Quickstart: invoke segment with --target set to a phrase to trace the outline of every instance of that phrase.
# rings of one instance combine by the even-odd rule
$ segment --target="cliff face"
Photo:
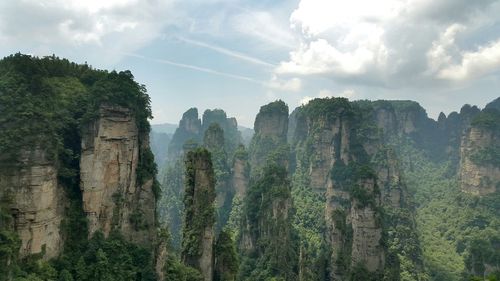
[[[146,136],[140,136],[135,120],[128,109],[120,107],[103,106],[100,109],[98,118],[84,130],[82,140],[82,153],[80,163],[81,183],[80,187],[82,192],[83,204],[83,209],[88,219],[89,235],[97,231],[103,232],[107,236],[113,228],[119,230],[126,238],[143,245],[152,245],[155,229],[155,196],[152,188],[153,178],[146,179],[143,184],[138,184],[137,178],[140,150],[148,148],[148,141]]]
[[[288,179],[288,164],[289,150],[286,141],[288,122],[288,107],[283,101],[277,101],[261,107],[255,121],[255,132],[249,150],[251,162],[251,183],[244,197],[243,204],[243,210],[240,228],[239,247],[244,258],[240,268],[240,280],[266,280],[271,277],[285,280],[296,280],[295,266],[297,262],[297,258],[292,223],[293,205],[291,195],[291,185]],[[235,162],[246,160],[246,153],[238,153]],[[241,162],[240,169],[246,169]],[[259,269],[254,265],[259,265]],[[242,184],[246,183],[245,179]]]
[[[498,158],[500,150],[500,132],[493,128],[489,128],[473,125],[471,128],[467,129],[462,138],[460,150],[460,177],[461,188],[463,192],[469,193],[475,195],[484,196],[496,192],[500,187],[500,167]]]
[[[364,198],[353,198],[350,213],[352,228],[352,239],[351,266],[361,265],[365,266],[368,271],[373,272],[383,268],[385,264],[385,249],[381,243],[382,233],[382,229],[379,217],[375,208],[380,206],[379,198],[376,195],[371,205],[363,202]],[[377,185],[375,179],[367,179],[360,183],[362,192],[369,194],[376,194]]]
[[[367,153],[358,137],[360,125],[354,107],[345,99],[314,99],[298,110],[293,143],[297,157],[297,166],[308,173],[309,185],[315,192],[324,196],[326,229],[325,236],[332,251],[331,262],[329,266],[331,278],[335,280],[343,280],[348,276],[350,269],[361,264],[371,273],[384,268],[384,258],[385,252],[380,241],[382,234],[382,225],[377,218],[380,214],[376,211],[380,204],[380,193],[374,176],[362,174],[357,170],[364,169],[370,169],[370,164],[366,161]]]
[[[96,70],[86,65],[81,65],[53,56],[40,58],[17,54],[0,60],[0,159],[0,279],[15,280],[20,278],[43,279],[84,279],[88,277],[77,277],[74,268],[82,256],[98,258],[79,263],[79,272],[90,272],[97,260],[102,261],[101,268],[110,268],[105,277],[103,271],[91,276],[95,279],[109,279],[110,274],[119,275],[119,273],[152,275],[156,242],[155,198],[158,191],[155,179],[156,167],[148,142],[149,125],[148,119],[152,117],[149,97],[144,87],[137,83],[130,71],[114,71]],[[137,253],[150,251],[152,255],[145,255],[132,266],[121,263],[116,266],[112,265],[114,260],[129,258]],[[106,243],[112,244],[122,255],[110,257]],[[107,238],[97,234],[88,239],[95,231],[102,231]],[[121,235],[109,235],[112,230]],[[99,247],[88,246],[99,242]],[[49,261],[41,263],[40,257]]]
[[[214,266],[214,249],[215,233],[214,229],[215,217],[215,213],[213,205],[215,200],[215,179],[210,152],[204,149],[199,149],[188,152],[186,159],[186,183],[184,199],[185,209],[185,215],[183,232],[182,251],[182,259],[185,264],[199,269],[205,281],[209,281],[213,280]]]
[[[228,163],[225,147],[225,131],[216,123],[212,123],[205,132],[203,140],[205,148],[210,151],[215,173],[216,183],[216,191],[217,221],[217,230],[220,231],[225,225],[228,219],[231,208],[231,205],[234,194],[234,190],[230,184],[231,172]]]
[[[255,134],[259,134],[263,137],[270,137],[277,138],[280,140],[285,140],[288,130],[288,112],[281,111],[277,110],[276,111],[268,110],[270,111],[264,110],[259,113],[256,118],[254,125]]]
[[[325,209],[325,228],[324,235],[332,253],[329,266],[331,280],[346,280],[358,267],[363,267],[370,273],[382,272],[387,266],[392,268],[393,264],[386,264],[387,256],[406,255],[388,248],[390,244],[397,243],[409,235],[414,239],[416,235],[411,210],[407,209],[407,191],[402,177],[397,155],[388,143],[390,139],[400,137],[420,138],[421,134],[433,128],[425,114],[419,107],[410,107],[409,112],[388,102],[349,102],[344,99],[316,99],[297,109],[291,118],[295,118],[293,138],[289,140],[295,152],[296,160],[295,167],[297,171],[306,172],[308,186],[323,198]],[[417,261],[410,260],[412,267],[421,268]],[[400,233],[402,223],[409,233]],[[395,220],[388,224],[383,222],[388,220]],[[421,254],[416,251],[415,256]]]
[[[234,196],[242,199],[245,195],[248,187],[249,179],[249,175],[250,169],[248,161],[248,155],[243,146],[241,146],[237,152],[234,158],[231,176],[231,182],[235,192]]]
[[[219,125],[222,129],[224,133],[224,149],[228,155],[232,155],[242,141],[241,133],[239,132],[236,117],[228,118],[226,114],[223,110],[219,109],[214,109],[212,110],[208,109],[203,113],[202,122],[202,132],[205,133],[209,128],[214,123]]]
[[[269,154],[277,149],[281,146],[286,145],[288,129],[288,107],[283,101],[277,101],[266,105],[262,106],[254,122],[254,128],[255,132],[251,142],[249,150],[250,152],[250,162],[252,169],[252,173],[258,172],[258,168],[264,164]]]
[[[407,190],[406,186],[402,178],[402,174],[401,167],[396,154],[392,148],[383,148],[378,150],[374,156],[374,167],[377,177],[377,184],[381,192],[381,200],[384,205],[395,209],[399,209],[406,206]]]
[[[57,169],[53,161],[48,159],[45,151],[40,148],[34,148],[33,150],[21,152],[18,166],[2,167],[2,174],[0,178],[0,197],[8,199],[8,207],[13,217],[13,227],[21,241],[20,256],[24,257],[31,254],[44,253],[43,258],[48,259],[56,257],[62,250],[63,242],[60,227],[61,221],[64,217],[64,210],[66,199],[64,188],[59,185],[57,178]]]

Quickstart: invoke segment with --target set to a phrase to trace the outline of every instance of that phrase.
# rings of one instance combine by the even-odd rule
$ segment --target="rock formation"
[[[221,230],[225,226],[228,219],[234,194],[234,190],[231,185],[230,178],[230,169],[228,165],[227,155],[225,149],[225,131],[216,123],[212,123],[205,132],[203,140],[204,146],[210,153],[211,155],[215,173],[216,185],[215,189],[216,191],[217,221],[217,232]]]
[[[202,148],[188,152],[186,156],[186,182],[184,196],[185,212],[183,232],[182,251],[182,260],[186,265],[194,267],[200,271],[205,281],[209,281],[213,280],[214,266],[214,251],[215,233],[214,229],[215,217],[214,203],[215,199],[215,179],[210,152]]]
[[[470,127],[463,133],[460,149],[460,170],[461,188],[463,192],[475,195],[483,196],[494,193],[500,189],[500,125],[500,111],[493,108],[489,108],[484,110],[473,120]]]
[[[390,102],[370,103],[351,103],[342,98],[336,99],[314,99],[306,105],[295,110],[293,115],[295,128],[290,142],[294,149],[296,159],[295,170],[306,171],[309,187],[324,198],[326,230],[325,237],[332,250],[330,269],[330,277],[334,280],[345,280],[352,271],[360,266],[371,272],[380,272],[384,269],[388,250],[381,240],[385,230],[382,225],[383,215],[380,211],[382,207],[399,209],[406,205],[406,187],[402,181],[397,158],[393,150],[383,144],[394,136],[407,136],[418,137],[417,132],[427,130],[424,124],[427,122],[418,108],[410,107],[410,113],[400,108],[396,109]]]
[[[233,162],[232,173],[232,177],[231,181],[234,189],[235,195],[233,196],[243,199],[245,195],[248,188],[249,179],[250,173],[250,167],[248,161],[248,154],[245,149],[244,145],[240,145],[235,154]]]
[[[243,263],[240,267],[240,277],[252,280],[265,280],[269,278],[281,278],[285,280],[296,280],[296,274],[294,268],[297,262],[297,246],[293,238],[292,218],[293,208],[290,183],[288,179],[288,165],[289,149],[286,142],[288,118],[288,107],[283,101],[277,101],[261,107],[255,121],[255,132],[250,149],[253,183],[249,187],[244,198],[242,220],[240,228],[239,247],[242,254],[245,258]],[[261,271],[267,272],[266,276],[251,266],[259,263]]]
[[[250,162],[252,169],[252,173],[256,173],[273,151],[277,150],[281,146],[285,146],[286,144],[288,128],[288,106],[282,101],[276,101],[263,106],[262,106],[254,122],[254,128],[255,132],[250,145]],[[287,161],[287,159],[282,159],[283,161]]]
[[[213,123],[217,124],[221,127],[224,132],[224,140],[225,138],[224,147],[225,150],[228,155],[232,155],[242,141],[241,133],[238,130],[238,123],[235,117],[229,118],[223,110],[219,109],[214,109],[212,110],[208,109],[203,113],[202,122],[202,133],[204,134],[209,128]]]
[[[0,196],[3,201],[7,200],[8,208],[13,218],[13,228],[17,233],[21,241],[20,256],[24,257],[31,254],[38,254],[43,253],[43,259],[49,259],[58,256],[62,249],[63,243],[60,227],[63,218],[66,199],[64,188],[59,183],[57,177],[58,172],[55,162],[49,159],[46,151],[40,147],[34,146],[33,150],[27,150],[21,151],[17,164],[2,162],[0,180]]]
[[[228,118],[225,112],[219,109],[210,110],[206,110],[203,115],[203,121],[199,119],[197,108],[191,108],[183,114],[183,115],[169,145],[169,155],[166,167],[165,175],[162,181],[163,191],[162,207],[160,216],[167,222],[172,232],[172,238],[174,247],[180,244],[180,231],[182,207],[183,185],[184,180],[182,176],[184,168],[184,157],[187,152],[194,149],[200,145],[207,147],[215,158],[214,165],[217,171],[217,203],[219,211],[217,231],[224,226],[230,211],[234,189],[231,188],[231,177],[228,159],[232,159],[235,150],[241,141],[241,137],[237,127],[237,123],[235,118]],[[217,126],[217,131],[209,129],[213,126]]]
[[[93,69],[87,65],[79,65],[54,56],[41,58],[17,54],[0,60],[2,105],[9,104],[8,108],[0,105],[0,204],[0,232],[2,248],[0,255],[1,280],[5,267],[15,279],[28,276],[33,279],[75,278],[72,267],[90,244],[98,240],[103,243],[119,241],[128,248],[122,251],[125,256],[140,251],[150,251],[151,255],[145,257],[140,261],[152,266],[138,270],[145,274],[153,274],[157,232],[156,217],[156,196],[159,191],[155,177],[157,171],[153,156],[149,148],[149,119],[152,115],[148,96],[144,87],[135,82],[131,71],[111,72]],[[65,266],[54,266],[55,261],[64,256]],[[50,261],[43,264],[43,270],[36,269],[40,264],[39,257]],[[41,277],[41,271],[50,273],[50,277]],[[106,249],[99,249],[103,259]],[[105,235],[92,235],[98,231]]]
[[[115,106],[102,106],[99,112],[99,118],[93,122],[83,133],[82,144],[82,154],[80,163],[81,183],[83,202],[83,208],[89,223],[89,236],[96,231],[101,231],[107,236],[111,230],[116,229],[129,239],[144,245],[151,245],[155,231],[155,197],[152,186],[153,178],[146,179],[141,184],[137,181],[141,149],[146,149],[149,144],[146,136],[140,136],[135,120],[128,109]]]
[[[201,121],[198,117],[198,112],[197,108],[189,108],[183,115],[169,145],[168,152],[168,161],[172,162],[176,161],[180,157],[182,157],[183,151],[183,147],[187,141],[197,142],[201,141],[201,136],[202,126]]]

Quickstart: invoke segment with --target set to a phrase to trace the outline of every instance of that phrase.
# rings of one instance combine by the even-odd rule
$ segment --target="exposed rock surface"
[[[487,161],[481,162],[481,158],[474,161],[474,157],[486,149],[496,147],[500,142],[500,132],[497,132],[483,128],[473,126],[464,133],[460,151],[461,157],[460,168],[461,188],[463,192],[481,196],[487,195],[496,192],[500,187],[500,167],[486,162]]]
[[[249,179],[249,167],[248,160],[244,157],[240,157],[236,156],[233,163],[232,174],[232,185],[234,188],[235,193],[234,197],[244,198],[248,187]]]
[[[147,136],[140,136],[135,120],[128,108],[104,106],[99,110],[99,118],[89,125],[83,133],[82,142],[82,152],[80,164],[81,174],[81,187],[83,202],[83,209],[88,219],[89,235],[97,231],[102,231],[106,237],[113,229],[119,230],[126,238],[143,245],[152,245],[155,229],[155,196],[152,189],[153,179],[148,179],[140,186],[137,181],[137,172],[139,161],[139,154],[141,149],[146,149],[148,144]]]
[[[60,227],[64,214],[64,209],[66,198],[64,189],[58,184],[56,167],[53,161],[49,160],[45,151],[40,148],[35,148],[31,150],[22,151],[16,166],[7,167],[6,163],[2,163],[2,169],[0,179],[0,196],[3,202],[7,198],[10,211],[13,217],[14,229],[18,234],[21,241],[20,256],[24,257],[31,254],[44,253],[43,258],[48,259],[58,256],[62,249],[63,243]]]
[[[269,137],[278,139],[282,141],[286,140],[288,129],[288,108],[284,110],[282,102],[278,101],[267,105],[262,107],[261,108],[255,120],[254,125],[255,134],[259,134],[262,138]],[[279,108],[274,109],[275,106]]]
[[[385,249],[381,243],[382,233],[382,229],[380,219],[377,219],[378,215],[375,210],[375,206],[380,206],[379,197],[374,197],[375,205],[370,205],[362,206],[359,201],[355,197],[352,203],[350,213],[352,228],[353,232],[352,237],[352,256],[351,265],[354,266],[360,264],[364,265],[368,271],[373,272],[384,268],[385,258]],[[376,182],[372,179],[364,181],[361,185],[364,190],[372,194],[376,193],[375,188]]]
[[[252,174],[257,173],[266,161],[270,154],[281,146],[286,145],[287,141],[288,125],[288,106],[282,101],[276,101],[261,107],[259,112],[256,117],[254,124],[254,128],[255,132],[249,149],[250,153],[250,162],[252,169]],[[283,161],[287,161],[284,158]]]
[[[398,209],[406,205],[405,201],[407,194],[407,190],[402,178],[400,164],[396,155],[392,149],[380,149],[375,157],[380,163],[374,163],[374,168],[377,175],[377,184],[381,192],[381,199],[383,204],[393,208]]]
[[[359,120],[354,119],[354,109],[350,103],[343,99],[315,99],[295,113],[296,123],[294,138],[291,142],[295,148],[297,159],[297,166],[308,171],[310,187],[317,192],[324,195],[325,205],[326,239],[331,248],[330,276],[331,280],[344,280],[349,272],[349,268],[361,264],[370,272],[375,272],[383,269],[385,265],[385,249],[381,243],[382,229],[377,209],[380,205],[380,196],[374,176],[365,177],[354,174],[360,165],[371,165],[362,159],[369,152],[363,146],[363,141],[369,142],[369,139],[358,140]],[[358,202],[357,193],[361,193],[369,199],[370,204]],[[388,118],[383,116],[376,118],[384,120]],[[377,150],[370,145],[370,150]],[[357,186],[358,190],[352,190]]]

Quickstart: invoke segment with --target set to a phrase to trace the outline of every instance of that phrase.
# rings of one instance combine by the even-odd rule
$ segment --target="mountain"
[[[17,53],[0,61],[0,89],[2,104],[1,108],[0,165],[0,223],[1,229],[0,280],[13,280],[25,276],[46,280],[71,276],[84,280],[134,273],[143,276],[155,276],[155,262],[162,259],[157,245],[161,240],[157,233],[156,201],[159,195],[159,183],[155,180],[156,170],[148,139],[150,127],[148,121],[151,116],[149,99],[143,87],[136,83],[130,71],[114,72],[97,70],[54,57],[37,58]],[[130,260],[130,265],[123,264],[123,260]]]
[[[262,106],[255,118],[254,130],[239,128],[236,118],[230,117],[221,109],[208,109],[200,116],[197,108],[187,109],[173,133],[150,130],[151,104],[145,88],[136,82],[130,71],[110,72],[51,56],[42,58],[16,54],[0,60],[0,249],[0,280],[129,280],[250,281],[255,280],[322,281],[435,281],[500,280],[500,97],[481,109],[471,104],[433,121],[417,102],[406,100],[350,101],[344,98],[319,98],[293,109],[280,99]]]

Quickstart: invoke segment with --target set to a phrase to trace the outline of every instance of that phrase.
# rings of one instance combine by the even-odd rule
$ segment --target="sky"
[[[38,56],[55,55],[80,63],[86,62],[96,68],[112,70],[131,70],[138,82],[146,85],[152,100],[153,124],[178,122],[184,112],[191,107],[197,107],[201,113],[208,108],[221,108],[243,125],[251,128],[260,106],[277,99],[283,99],[292,109],[316,97],[342,96],[354,100],[401,99],[418,101],[435,119],[441,111],[448,113],[459,110],[463,104],[483,106],[500,95],[500,0],[348,0],[251,0],[26,0],[0,0],[0,57],[19,52]]]

